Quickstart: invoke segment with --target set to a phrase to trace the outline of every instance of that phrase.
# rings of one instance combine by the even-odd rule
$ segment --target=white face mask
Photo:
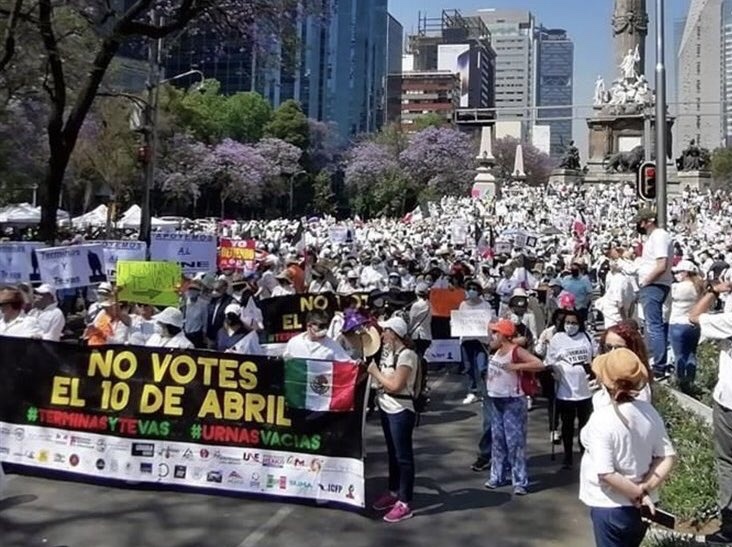
[[[676,282],[681,282],[685,280],[686,278],[684,273],[680,272],[674,274],[674,278]]]
[[[154,333],[162,336],[164,334],[164,330],[161,324],[159,323],[155,323],[154,326]]]
[[[565,331],[568,336],[575,336],[579,331],[579,325],[571,324],[566,324],[565,327]]]

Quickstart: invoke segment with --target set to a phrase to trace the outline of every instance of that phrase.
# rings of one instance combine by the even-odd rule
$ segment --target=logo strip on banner
[[[10,358],[0,373],[0,460],[107,479],[118,479],[327,500],[364,507],[364,489],[362,431],[365,385],[353,376],[353,411],[316,411],[288,406],[284,397],[284,361],[265,357],[135,347],[113,346],[94,349],[32,340],[0,338],[0,352]]]

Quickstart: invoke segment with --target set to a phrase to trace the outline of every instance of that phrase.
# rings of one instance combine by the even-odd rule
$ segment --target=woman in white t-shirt
[[[640,506],[646,506],[654,511],[655,493],[671,471],[675,458],[675,453],[661,417],[651,404],[637,400],[637,395],[648,382],[649,374],[647,366],[629,349],[619,348],[597,357],[592,364],[592,369],[612,404],[597,408],[580,434],[581,441],[586,450],[582,459],[579,497],[590,509],[596,543],[597,547],[639,547],[644,538],[647,526],[642,520]]]
[[[545,366],[551,367],[557,382],[556,397],[556,411],[561,420],[561,437],[564,450],[563,469],[571,469],[573,465],[573,453],[575,433],[575,421],[578,421],[578,431],[586,424],[592,412],[592,393],[590,388],[588,375],[591,362],[597,352],[591,337],[587,334],[582,316],[577,311],[567,311],[563,320],[560,324],[557,332],[550,340],[545,360]]]
[[[689,312],[703,294],[704,290],[704,283],[695,264],[688,260],[682,260],[673,269],[675,281],[671,287],[671,309],[669,321],[669,339],[674,355],[676,376],[682,391],[687,391],[694,382],[697,362],[696,353],[700,337],[700,330],[698,326],[691,323],[689,319]]]
[[[494,489],[512,483],[515,495],[527,495],[528,481],[526,450],[528,408],[526,394],[522,391],[520,373],[540,372],[544,367],[540,360],[527,350],[515,344],[512,340],[516,335],[516,325],[509,319],[501,319],[489,325],[491,333],[490,347],[493,352],[489,359],[486,376],[486,390],[490,407],[492,444],[491,448],[492,454],[489,479],[484,484],[487,489]]]
[[[378,511],[388,511],[383,520],[391,523],[405,520],[413,516],[411,505],[413,494],[415,475],[415,469],[412,436],[416,421],[416,416],[412,398],[418,370],[418,358],[416,352],[408,347],[411,343],[408,337],[408,325],[402,318],[394,317],[379,325],[383,328],[383,344],[392,357],[378,365],[372,362],[367,370],[377,385],[376,401],[380,409],[381,423],[386,441],[389,465],[388,492],[378,498],[372,507]]]

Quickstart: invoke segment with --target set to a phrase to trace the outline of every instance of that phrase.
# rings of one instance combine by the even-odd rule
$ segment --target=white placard
[[[469,232],[469,228],[466,222],[461,220],[457,220],[452,223],[451,230],[451,240],[453,244],[465,245],[467,242]]]
[[[150,261],[169,261],[179,263],[184,274],[188,275],[200,272],[217,272],[217,237],[211,234],[193,234],[178,232],[167,232],[165,233],[153,233],[151,237],[150,256]]]
[[[104,253],[105,269],[107,276],[110,281],[116,279],[116,265],[118,260],[129,261],[142,261],[146,260],[147,246],[146,242],[134,240],[103,240],[98,242],[104,246]]]
[[[33,251],[44,246],[42,242],[0,242],[0,283],[7,284],[16,284],[26,282],[39,281],[40,277],[37,261],[34,257]]]
[[[492,318],[491,310],[452,310],[450,320],[451,336],[456,337],[488,337],[488,325]]]
[[[57,289],[85,287],[102,282],[107,279],[104,269],[104,255],[103,246],[98,244],[88,244],[49,248],[36,250],[41,281],[49,284]]]
[[[459,340],[453,339],[440,339],[438,340],[433,340],[431,344],[425,352],[425,360],[430,363],[457,363],[461,362],[461,352]]]
[[[348,240],[348,228],[344,226],[334,226],[329,229],[329,237],[331,242],[338,244],[345,244]]]

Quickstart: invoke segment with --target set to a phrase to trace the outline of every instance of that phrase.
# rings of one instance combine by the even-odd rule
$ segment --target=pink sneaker
[[[398,501],[394,506],[383,518],[384,521],[390,523],[394,523],[409,519],[414,515],[410,507],[405,502]]]
[[[398,501],[398,498],[387,492],[377,499],[372,506],[374,510],[379,511],[383,511],[392,509]]]

